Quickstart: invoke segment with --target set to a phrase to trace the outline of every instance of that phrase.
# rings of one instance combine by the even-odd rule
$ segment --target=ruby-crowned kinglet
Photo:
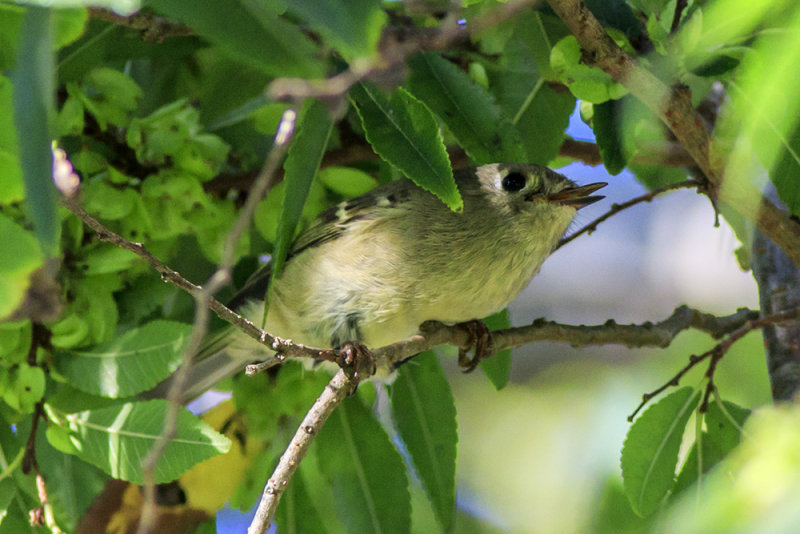
[[[604,197],[589,195],[607,184],[601,182],[579,187],[564,176],[542,166],[525,164],[489,164],[454,172],[465,205],[461,213],[453,212],[439,199],[405,179],[391,182],[324,212],[295,242],[282,273],[274,283],[265,330],[274,335],[315,347],[339,347],[350,341],[377,348],[412,336],[423,322],[431,320],[454,323],[480,319],[503,309],[527,286],[567,229],[579,209]],[[198,356],[187,397],[193,397],[241,369],[246,363],[272,356],[267,348],[230,326],[208,341]],[[228,305],[260,326],[271,268],[267,265],[254,275]]]

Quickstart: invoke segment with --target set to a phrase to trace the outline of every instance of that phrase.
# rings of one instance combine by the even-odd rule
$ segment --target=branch
[[[628,421],[632,422],[637,413],[653,398],[668,388],[678,386],[681,378],[690,370],[703,361],[709,360],[709,365],[705,375],[708,380],[702,402],[699,407],[700,412],[706,411],[711,394],[715,389],[714,376],[718,363],[730,349],[732,345],[753,330],[794,321],[800,316],[800,307],[790,310],[770,315],[760,318],[749,319],[740,326],[732,331],[720,342],[711,349],[700,355],[691,355],[687,364],[682,368],[668,381],[657,389],[643,395],[641,402],[632,414],[628,416]]]
[[[122,16],[110,10],[99,8],[89,8],[88,10],[91,17],[118,25],[131,28],[140,31],[142,41],[153,43],[159,43],[170,37],[178,37],[191,35],[195,32],[187,26],[171,22],[163,18],[154,15],[150,13],[138,13],[128,16]]]
[[[350,379],[344,370],[339,370],[324,389],[304,418],[266,485],[254,518],[248,529],[248,534],[263,534],[269,527],[283,493],[295,471],[306,454],[313,440],[333,411],[352,390],[356,382]]]
[[[384,31],[376,57],[370,60],[355,62],[342,72],[329,78],[311,80],[300,78],[279,78],[271,82],[267,90],[268,97],[274,101],[290,101],[307,98],[314,98],[335,104],[339,102],[354,84],[367,79],[381,86],[397,86],[400,82],[400,77],[405,71],[405,60],[412,54],[427,50],[442,50],[460,41],[464,41],[515,16],[523,10],[538,4],[540,0],[509,0],[465,24],[461,24],[458,12],[450,12],[438,28],[403,28],[387,27]]]
[[[202,292],[203,288],[189,281],[179,273],[162,262],[146,249],[143,244],[130,241],[110,230],[85,211],[76,199],[63,197],[62,204],[75,215],[96,232],[100,239],[109,242],[134,253],[141,257],[155,270],[161,274],[162,280],[179,288],[196,298]],[[271,349],[288,357],[306,357],[316,359],[324,359],[324,350],[310,347],[271,335],[258,327],[250,321],[228,308],[218,300],[212,297],[208,301],[208,307],[221,319],[235,326],[245,334],[267,346]]]
[[[642,202],[650,202],[658,195],[667,192],[683,188],[688,188],[697,187],[700,185],[697,181],[689,179],[685,181],[666,185],[629,200],[620,204],[612,204],[610,210],[593,221],[589,223],[576,232],[567,237],[562,239],[557,245],[555,251],[584,233],[592,234],[596,229],[598,225],[611,217],[624,210]]]
[[[229,282],[234,261],[236,245],[243,233],[250,224],[256,207],[266,192],[276,181],[275,174],[281,163],[288,147],[288,143],[294,131],[296,111],[288,108],[284,113],[277,130],[273,146],[253,187],[239,215],[224,242],[220,264],[203,288],[194,293],[195,303],[195,317],[191,336],[184,352],[182,364],[176,373],[167,393],[168,407],[162,432],[157,441],[142,462],[144,489],[142,512],[137,532],[143,534],[151,532],[155,526],[156,520],[155,470],[158,459],[162,456],[168,444],[175,437],[177,420],[181,404],[180,400],[184,392],[194,358],[200,348],[207,333],[209,320],[209,305],[213,295]]]
[[[538,320],[527,326],[492,332],[494,353],[538,341],[567,342],[577,347],[601,344],[619,344],[631,347],[657,346],[666,348],[678,333],[689,328],[698,329],[718,338],[741,326],[745,321],[757,318],[758,312],[743,308],[728,316],[719,317],[684,306],[675,309],[670,317],[657,323],[648,322],[640,325],[619,325],[612,320],[597,326],[573,325]],[[378,366],[395,366],[417,354],[441,344],[464,346],[469,343],[469,332],[460,325],[446,325],[436,322],[427,322],[420,326],[420,332],[409,338],[373,351]],[[279,361],[286,357],[315,359],[337,363],[336,351],[303,345],[269,334],[213,298],[209,298],[207,306],[220,317],[279,354],[274,360]],[[184,278],[155,257],[141,243],[134,243],[109,230],[90,215],[72,199],[64,198],[64,205],[99,234],[100,238],[133,252],[146,260],[167,281],[195,296],[203,289]],[[258,370],[257,365],[250,369]]]
[[[598,20],[581,0],[548,0],[549,4],[577,39],[584,52],[584,60],[587,64],[601,68],[611,76],[613,80],[623,85],[665,123],[690,155],[709,181],[709,196],[715,201],[719,199],[750,220],[791,258],[794,263],[800,265],[800,226],[761,194],[753,185],[737,179],[728,180],[722,187],[725,176],[725,162],[720,158],[712,158],[709,151],[710,137],[706,122],[692,107],[690,91],[684,86],[668,87],[665,83],[639,63],[637,58],[625,52],[612,40]]]
[[[752,250],[751,263],[754,276],[758,286],[761,314],[770,315],[800,307],[800,268],[789,260],[781,250],[759,232],[755,232]],[[780,326],[770,325],[763,328],[763,336],[767,359],[767,368],[769,373],[773,399],[777,401],[792,401],[800,389],[800,325],[796,323]]]

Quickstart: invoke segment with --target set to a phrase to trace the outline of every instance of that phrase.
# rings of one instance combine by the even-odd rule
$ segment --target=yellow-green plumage
[[[588,186],[571,198],[562,192],[574,191],[576,185],[561,175],[541,166],[517,164],[492,164],[455,172],[456,181],[465,203],[462,213],[451,212],[439,199],[405,179],[385,185],[361,197],[342,203],[324,214],[298,238],[283,273],[275,283],[265,330],[272,334],[311,346],[328,347],[355,340],[373,349],[413,336],[421,322],[432,320],[453,323],[486,317],[506,307],[526,286],[567,229],[579,207],[600,198],[585,195],[602,185]],[[207,343],[194,374],[195,385],[189,392],[192,396],[241,368],[245,363],[265,358],[270,353],[264,346],[230,328]],[[239,312],[260,325],[266,276],[257,274],[234,300]]]

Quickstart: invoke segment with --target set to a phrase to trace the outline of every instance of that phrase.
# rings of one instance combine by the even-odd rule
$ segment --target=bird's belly
[[[526,269],[504,270],[500,269],[492,271],[494,275],[490,277],[480,275],[476,273],[465,273],[461,276],[457,276],[435,288],[425,290],[426,296],[420,296],[417,308],[417,319],[420,323],[430,319],[448,323],[454,323],[484,318],[500,311],[516,298],[527,285],[538,269],[539,265],[531,265]]]

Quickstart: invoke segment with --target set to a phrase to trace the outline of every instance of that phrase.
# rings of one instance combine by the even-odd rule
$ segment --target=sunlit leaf
[[[293,0],[286,5],[290,10],[308,21],[311,27],[324,37],[349,61],[364,56],[369,57],[374,55],[382,29],[387,17],[379,1],[373,0]]]
[[[34,271],[42,266],[43,260],[43,254],[35,238],[28,232],[4,215],[0,214],[0,248],[3,252],[0,256],[0,318],[4,318],[11,314],[22,302],[31,282],[30,278]]]
[[[163,399],[128,403],[107,408],[86,411],[66,416],[72,443],[81,459],[98,467],[114,478],[125,480],[139,484],[143,483],[141,462],[158,440],[162,432],[168,403]],[[194,464],[226,451],[230,448],[230,440],[215,431],[209,426],[184,408],[180,408],[176,424],[176,431],[156,465],[154,476],[157,483],[164,483],[175,479]]]
[[[158,320],[128,331],[112,341],[97,346],[90,350],[63,352],[57,355],[56,363],[61,373],[68,377],[71,383],[82,390],[92,394],[115,398],[130,396],[153,387],[176,370],[182,360],[183,352],[191,332],[191,325],[175,322]]]
[[[649,515],[656,510],[669,490],[674,486],[675,470],[682,437],[688,420],[699,401],[699,392],[687,387],[679,389],[648,408],[631,426],[622,449],[621,465],[625,489],[634,511],[643,516]]]

